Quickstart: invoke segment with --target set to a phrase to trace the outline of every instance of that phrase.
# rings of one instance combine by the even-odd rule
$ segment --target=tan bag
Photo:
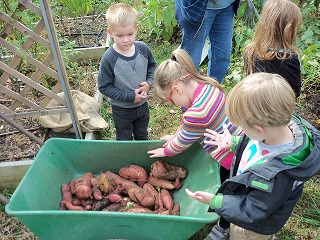
[[[84,93],[77,90],[71,90],[72,98],[79,121],[81,128],[82,132],[88,132],[101,131],[108,126],[107,122],[101,117],[99,113],[100,107],[99,103],[92,97]],[[40,116],[40,121],[43,127],[52,128],[54,132],[70,132],[74,133],[71,117],[69,112],[64,113],[53,115]],[[48,107],[58,107],[63,105],[55,100],[51,100],[47,106]],[[57,94],[57,95],[65,99],[64,92]]]

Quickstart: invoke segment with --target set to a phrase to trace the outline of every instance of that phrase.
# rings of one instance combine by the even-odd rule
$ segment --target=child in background
[[[301,75],[300,64],[296,42],[297,34],[302,22],[302,15],[298,6],[289,0],[268,0],[262,10],[260,18],[256,26],[253,41],[245,47],[244,51],[245,73],[248,75],[257,72],[266,72],[279,74],[287,80],[294,91],[295,91],[296,97],[300,97],[301,81]]]
[[[213,211],[232,223],[230,229],[230,239],[236,240],[247,239],[245,240],[269,239],[282,228],[290,216],[303,191],[303,183],[320,172],[320,164],[319,160],[320,150],[320,132],[303,119],[293,115],[295,104],[295,94],[286,80],[277,74],[263,73],[255,73],[240,81],[227,95],[226,106],[227,115],[230,121],[237,126],[241,126],[245,134],[238,140],[227,131],[222,134],[209,130],[205,135],[212,139],[211,144],[217,145],[219,150],[236,150],[231,171],[232,176],[224,182],[215,194],[201,191],[193,192],[186,188],[186,193],[192,198],[210,206],[209,211]]]
[[[109,7],[106,14],[106,18],[108,25],[107,33],[113,38],[114,43],[104,54],[100,64],[98,78],[98,87],[100,92],[108,98],[112,108],[112,114],[116,130],[116,140],[148,140],[149,109],[147,100],[149,91],[153,84],[154,72],[156,68],[156,62],[151,51],[145,43],[136,40],[136,36],[138,28],[138,13],[131,5],[124,3],[118,3]]]

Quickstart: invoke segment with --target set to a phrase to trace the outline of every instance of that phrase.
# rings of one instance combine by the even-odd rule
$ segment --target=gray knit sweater
[[[154,74],[156,67],[156,62],[149,47],[144,43],[136,40],[135,45],[135,52],[133,56],[129,57],[124,56],[115,51],[112,46],[105,52],[101,60],[98,77],[98,88],[101,93],[108,97],[110,104],[125,108],[132,108],[137,107],[143,104],[147,101],[147,98],[138,103],[134,103],[135,95],[134,89],[140,88],[140,83],[145,81],[152,87],[154,79]]]

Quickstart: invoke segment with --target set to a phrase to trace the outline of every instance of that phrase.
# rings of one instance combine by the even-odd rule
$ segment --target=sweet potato
[[[174,185],[169,181],[164,179],[160,179],[152,176],[149,176],[148,179],[148,183],[149,183],[155,187],[158,187],[171,190],[174,189]]]
[[[123,197],[120,202],[121,204],[121,206],[126,207],[127,207],[129,203],[132,203],[132,199],[129,197]]]
[[[125,212],[134,213],[152,213],[154,212],[150,210],[150,209],[142,207],[138,207],[140,208],[130,208],[125,210]]]
[[[91,184],[94,188],[94,186],[98,186],[98,178],[95,177],[91,179]]]
[[[80,206],[76,206],[71,203],[72,202],[63,201],[63,203],[67,206],[65,207],[69,210],[74,210],[81,211],[85,210],[84,207]]]
[[[172,180],[172,181],[176,179],[177,178],[183,179],[186,178],[187,174],[187,169],[181,166],[179,166],[171,164],[166,163],[160,160],[158,160],[151,165],[151,170],[150,175],[161,179]]]
[[[152,194],[148,191],[138,186],[137,186],[129,189],[128,194],[131,199],[135,202],[143,206],[144,207],[153,207],[155,203],[155,200]]]
[[[160,212],[157,214],[166,215],[171,215],[172,210],[167,209],[167,210]]]
[[[120,176],[126,179],[136,182],[138,182],[138,184],[141,188],[147,181],[148,177],[147,171],[142,167],[137,165],[131,164],[120,168],[119,173]]]
[[[72,179],[69,183],[71,193],[74,194],[75,194],[75,181],[73,180]]]
[[[111,202],[114,203],[120,202],[122,199],[121,195],[120,195],[116,193],[112,193],[108,194],[108,197]]]
[[[65,204],[65,201],[61,201],[60,204],[60,210],[67,210],[67,208]]]
[[[168,190],[164,189],[162,189],[160,193],[161,195],[161,197],[164,207],[168,209],[168,210],[172,210],[172,209],[174,205],[173,200]]]
[[[143,188],[147,190],[147,191],[151,193],[154,199],[155,204],[154,205],[154,209],[158,209],[159,207],[159,192],[154,188],[152,184],[148,183],[145,183],[143,186]]]
[[[110,185],[115,189],[117,189],[122,188],[124,193],[126,193],[127,194],[129,189],[133,187],[138,187],[138,185],[132,181],[130,180],[128,180],[110,171],[108,171],[105,173],[108,179]]]
[[[81,201],[77,196],[73,196],[72,203],[73,205],[78,206],[82,205],[81,202]]]
[[[94,177],[93,173],[89,172],[88,172],[79,177],[75,182],[75,193],[79,198],[83,199],[87,199],[91,197],[92,196],[91,179],[92,178]]]
[[[93,206],[93,210],[99,211],[105,208],[110,205],[111,205],[111,200],[110,202],[109,198],[105,197],[101,200],[96,202]]]
[[[179,204],[175,204],[173,207],[171,214],[171,215],[175,215],[179,216],[180,214],[180,205]]]
[[[83,200],[81,201],[81,205],[86,208],[88,206],[92,206],[96,204],[94,203],[98,202],[94,199],[86,199],[88,200]]]
[[[177,177],[174,183],[175,184],[173,184],[175,189],[180,189],[182,185],[179,178]]]
[[[70,187],[68,184],[64,183],[64,185],[63,183],[61,188],[62,196],[62,201],[68,202],[72,203],[72,195]]]
[[[101,210],[103,211],[114,212],[118,212],[122,210],[123,209],[124,209],[120,202],[118,203],[112,203],[108,206],[105,208]]]
[[[103,195],[101,191],[98,187],[99,186],[95,186],[91,188],[93,189],[92,190],[94,199],[99,200],[101,200],[103,197]]]

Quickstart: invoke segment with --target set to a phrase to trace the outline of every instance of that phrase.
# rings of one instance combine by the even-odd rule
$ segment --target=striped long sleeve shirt
[[[183,116],[181,123],[181,128],[176,137],[169,142],[164,151],[166,155],[170,157],[180,153],[192,145],[195,141],[199,141],[203,148],[221,165],[227,169],[230,169],[234,153],[229,151],[230,150],[223,151],[213,156],[212,153],[216,148],[216,146],[207,145],[203,142],[206,140],[211,140],[204,136],[206,129],[211,129],[219,133],[223,133],[223,125],[226,124],[229,130],[232,135],[239,135],[242,133],[242,129],[234,126],[229,121],[226,115],[225,108],[226,95],[217,88],[209,84],[199,84],[195,92],[191,107],[187,109]]]

